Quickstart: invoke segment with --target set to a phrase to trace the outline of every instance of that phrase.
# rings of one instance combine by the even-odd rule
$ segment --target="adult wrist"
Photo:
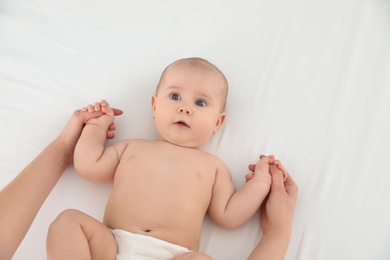
[[[284,228],[274,228],[269,230],[263,231],[263,237],[279,237],[277,238],[281,240],[285,240],[289,241],[291,234],[291,228],[286,227]]]

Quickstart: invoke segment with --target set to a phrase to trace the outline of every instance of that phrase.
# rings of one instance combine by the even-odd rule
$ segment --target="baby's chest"
[[[205,160],[200,160],[200,158],[182,157],[179,156],[175,157],[167,155],[154,156],[151,155],[147,156],[135,156],[122,160],[118,166],[116,174],[128,180],[133,180],[139,182],[146,181],[150,183],[173,184],[178,183],[182,185],[186,183],[209,185],[213,183],[215,178],[215,168]]]

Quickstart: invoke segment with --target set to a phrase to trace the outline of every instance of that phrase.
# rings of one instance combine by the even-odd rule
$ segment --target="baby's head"
[[[226,79],[222,72],[215,66],[206,60],[199,58],[186,58],[175,61],[171,64],[163,71],[154,96],[152,98],[152,102],[153,116],[160,139],[180,146],[196,148],[207,142],[214,132],[215,134],[223,123],[225,119],[225,107],[228,90],[228,84]]]
[[[215,65],[204,59],[196,57],[191,58],[185,58],[177,60],[172,63],[166,67],[162,73],[158,84],[156,90],[156,95],[158,94],[160,87],[164,82],[164,80],[169,71],[177,67],[192,69],[193,70],[203,74],[203,77],[214,76],[220,77],[221,82],[217,85],[221,84],[222,88],[222,94],[221,96],[222,106],[221,108],[224,112],[228,93],[228,83],[226,78],[224,75]],[[195,74],[192,75],[195,76]]]

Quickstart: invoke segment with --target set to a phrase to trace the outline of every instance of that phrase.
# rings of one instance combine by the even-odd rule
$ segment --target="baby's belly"
[[[130,188],[123,192],[114,191],[111,195],[107,204],[105,214],[104,221],[107,226],[112,229],[120,229],[139,234],[149,235],[166,241],[186,247],[192,250],[198,250],[201,230],[203,222],[209,203],[209,198],[204,197],[204,202],[200,197],[196,202],[190,197],[194,195],[190,193],[179,194],[180,196],[170,192],[162,193],[158,190],[132,189]]]

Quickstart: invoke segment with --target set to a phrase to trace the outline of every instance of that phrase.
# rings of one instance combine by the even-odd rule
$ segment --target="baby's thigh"
[[[199,260],[212,260],[214,259],[210,256],[206,254],[199,252],[189,252],[191,253],[186,253],[182,255],[175,258],[173,259],[176,260],[192,260],[190,259]]]
[[[73,233],[73,239],[80,238],[85,238],[85,243],[88,243],[89,248],[92,259],[116,259],[117,250],[116,241],[110,229],[105,226],[104,224],[92,217],[78,210],[71,209],[65,211],[61,213],[53,223],[57,222],[57,224],[61,225],[61,229],[65,229]]]

